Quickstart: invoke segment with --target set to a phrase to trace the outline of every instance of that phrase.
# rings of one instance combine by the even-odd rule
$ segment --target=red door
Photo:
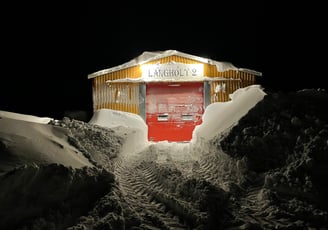
[[[204,108],[203,90],[204,92],[203,82],[193,82],[189,83],[183,82],[185,83],[149,83],[146,87],[146,122],[148,126],[148,139],[151,141],[190,141],[192,137],[192,133],[196,125],[201,124],[202,120],[201,120]]]

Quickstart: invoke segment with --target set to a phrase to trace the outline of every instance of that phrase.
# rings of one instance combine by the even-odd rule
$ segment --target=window
[[[189,121],[193,120],[193,115],[189,114],[182,114],[181,117],[181,119],[185,121]]]
[[[168,114],[167,113],[165,114],[158,114],[157,119],[157,121],[168,121]]]

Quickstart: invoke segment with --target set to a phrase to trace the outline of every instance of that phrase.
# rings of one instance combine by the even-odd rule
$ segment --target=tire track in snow
[[[143,226],[147,229],[188,229],[188,227],[182,222],[169,205],[166,204],[164,197],[164,190],[161,184],[157,179],[155,170],[150,163],[143,161],[135,155],[134,157],[124,158],[118,159],[115,164],[115,170],[114,172],[118,180],[120,188],[124,195],[127,202],[134,211],[139,214],[140,218],[144,221]]]
[[[254,229],[258,227],[262,229],[279,229],[291,227],[292,220],[285,218],[280,219],[273,215],[270,209],[271,205],[268,205],[265,200],[260,199],[261,194],[263,187],[263,180],[259,180],[254,182],[245,189],[241,188],[240,189],[241,194],[239,200],[235,203],[235,207],[231,210],[235,219],[235,228],[239,229],[250,228],[254,227]],[[210,148],[205,151],[200,151],[198,160],[193,164],[193,173],[196,178],[204,179],[214,185],[229,191],[231,188],[229,184],[230,183],[237,185],[244,172],[240,167],[239,169],[236,161],[232,159],[219,149]]]
[[[200,157],[192,159],[186,155],[190,154],[181,152],[179,157],[171,148],[165,148],[160,145],[153,145],[147,151],[129,156],[119,156],[114,164],[116,176],[121,190],[124,195],[125,199],[132,210],[137,213],[142,221],[142,226],[146,229],[191,229],[202,224],[206,218],[207,214],[199,211],[195,205],[182,199],[179,195],[173,193],[169,190],[175,185],[186,180],[183,172],[188,172],[185,166],[191,167],[192,176],[201,180],[205,180],[211,184],[220,188],[224,187],[228,180],[232,183],[237,184],[240,177],[241,172],[236,163],[226,155],[217,151],[209,151],[200,155]],[[286,228],[292,221],[284,219],[278,219],[270,214],[270,210],[266,210],[265,202],[258,198],[263,187],[263,183],[253,183],[242,191],[231,212],[235,219],[230,226],[237,229],[259,227],[266,229],[273,229]],[[170,180],[169,174],[175,176],[175,182]]]
[[[220,188],[224,189],[225,185],[224,184],[228,182],[237,183],[238,179],[237,177],[238,173],[235,162],[230,159],[227,155],[213,148],[214,149],[208,149],[203,152],[198,153],[199,157],[193,164],[192,172],[194,177],[198,178],[203,179]]]
[[[151,190],[150,192],[155,200],[165,205],[166,209],[167,208],[185,222],[189,227],[194,225],[201,221],[199,217],[206,214],[202,213],[195,207],[194,203],[188,202],[179,198],[175,192],[176,188],[172,189],[172,184],[176,186],[176,183],[182,184],[182,181],[187,180],[183,177],[181,177],[181,172],[175,168],[174,164],[172,165],[173,169],[170,169],[170,165],[159,165],[153,162],[144,162],[137,167],[141,170],[141,175],[143,175],[147,182],[151,186]],[[173,182],[171,176],[169,179],[168,175],[172,176],[177,173],[175,182]],[[174,190],[174,192],[171,191]]]
[[[261,227],[261,229],[287,229],[292,227],[294,223],[291,219],[285,218],[278,218],[274,215],[272,215],[272,207],[265,202],[264,200],[260,199],[261,194],[263,190],[263,183],[257,183],[247,188],[245,195],[241,198],[239,203],[240,207],[239,209],[236,209],[235,218],[243,225],[249,225]]]

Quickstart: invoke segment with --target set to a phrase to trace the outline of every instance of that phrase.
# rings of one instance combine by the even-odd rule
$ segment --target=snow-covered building
[[[150,52],[146,51],[137,57],[123,64],[107,69],[102,70],[89,74],[88,78],[93,80],[93,107],[94,111],[101,109],[111,109],[134,113],[140,115],[145,121],[148,127],[148,139],[151,141],[160,141],[164,140],[173,141],[190,141],[192,137],[192,133],[196,125],[201,124],[204,110],[209,104],[217,102],[224,102],[230,100],[229,95],[240,88],[255,84],[256,76],[261,76],[263,73],[254,70],[243,68],[238,68],[228,62],[221,62],[185,53],[175,50],[165,50],[167,51]]]

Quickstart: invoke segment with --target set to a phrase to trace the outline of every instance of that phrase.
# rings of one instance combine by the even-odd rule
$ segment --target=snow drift
[[[101,109],[95,112],[89,123],[95,125],[112,129],[121,136],[124,137],[125,141],[122,151],[126,153],[134,153],[138,152],[147,147],[148,143],[148,128],[145,122],[139,115],[127,112],[118,111],[109,109]]]
[[[242,170],[241,181],[240,185],[244,188],[256,186],[262,188],[256,199],[257,204],[254,213],[261,213],[262,217],[269,216],[276,218],[288,218],[291,226],[297,227],[301,229],[305,227],[319,229],[323,226],[327,226],[328,216],[327,181],[328,171],[327,167],[328,161],[328,110],[323,109],[328,103],[328,94],[324,91],[308,89],[302,91],[286,93],[275,93],[266,95],[264,99],[248,112],[246,116],[240,119],[239,123],[220,141],[214,139],[213,143],[238,162],[238,167]],[[255,224],[259,227],[263,227],[260,222]]]
[[[56,164],[49,164],[45,165],[39,165],[21,166],[1,177],[0,184],[1,191],[0,196],[0,229],[65,229],[77,222],[79,217],[87,214],[89,210],[98,199],[108,193],[112,187],[114,182],[114,175],[102,169],[86,167],[77,169]]]
[[[325,229],[328,224],[327,200],[328,128],[328,111],[324,109],[328,103],[327,93],[315,90],[306,90],[290,94],[275,93],[265,94],[257,85],[238,90],[229,102],[213,105],[204,115],[204,128],[198,127],[197,137],[192,144],[163,142],[150,144],[146,142],[145,125],[141,118],[134,115],[106,110],[97,111],[91,122],[87,123],[66,118],[54,124],[43,124],[2,117],[0,125],[0,153],[3,172],[0,176],[0,228],[20,230],[33,229],[191,229]],[[93,167],[86,166],[73,167],[73,154],[84,156]],[[66,165],[60,164],[48,154],[47,148],[63,152],[58,154]],[[136,146],[141,142],[137,134],[141,134],[142,145],[147,147],[138,152],[131,150],[134,154],[129,154],[129,145]],[[230,116],[217,115],[225,111]],[[10,162],[10,167],[3,167],[5,162]],[[131,130],[135,132],[134,138],[130,138]],[[209,141],[202,142],[202,138]]]
[[[197,142],[201,140],[208,141],[216,135],[228,131],[226,130],[237,124],[238,120],[246,114],[253,107],[260,101],[261,101],[266,94],[262,89],[261,85],[253,85],[248,87],[237,89],[233,94],[229,95],[231,100],[227,102],[219,102],[210,104],[205,110],[202,118],[203,122],[199,125],[195,127],[193,134],[192,141],[190,142]]]
[[[6,111],[0,111],[0,118],[8,118],[18,120],[28,121],[38,123],[44,124],[48,124],[53,119],[48,117],[39,117],[31,115],[17,113]]]
[[[32,123],[29,116],[18,116],[14,113],[6,113],[6,115],[10,114],[10,116],[0,118],[0,149],[1,153],[0,158],[1,163],[0,166],[0,173],[7,171],[21,165],[28,164],[47,164],[54,163],[61,164],[68,167],[79,168],[86,166],[92,167],[93,166],[83,154],[76,148],[69,144],[68,139],[68,131],[63,128],[37,122],[33,121],[39,121],[39,119],[33,119]],[[16,120],[17,116],[21,119]],[[27,121],[23,119],[27,117]],[[15,117],[12,119],[12,114]]]

